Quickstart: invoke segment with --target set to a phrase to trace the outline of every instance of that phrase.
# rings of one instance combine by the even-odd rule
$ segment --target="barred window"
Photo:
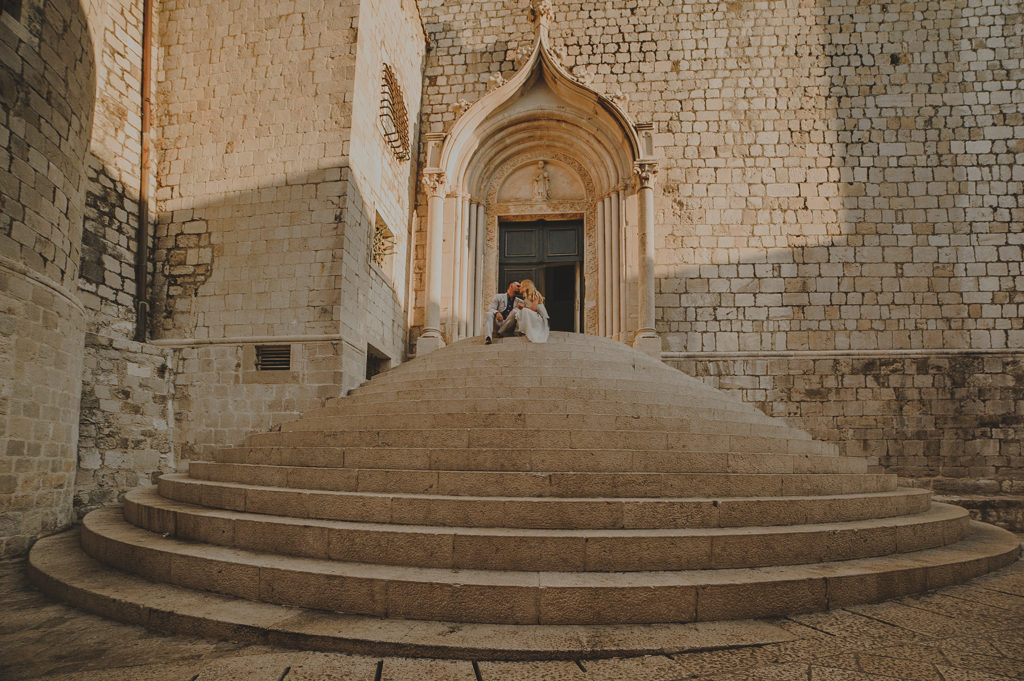
[[[400,160],[407,160],[410,156],[409,121],[403,93],[395,73],[389,64],[383,64],[382,86],[380,110],[380,120],[384,137],[396,158]]]

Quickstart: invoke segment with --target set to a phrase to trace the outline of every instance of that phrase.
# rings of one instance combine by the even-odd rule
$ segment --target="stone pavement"
[[[0,681],[479,681],[673,681],[681,678],[714,681],[865,681],[895,679],[902,681],[1004,681],[1024,678],[1024,561],[966,584],[886,603],[857,606],[830,612],[771,619],[772,623],[794,634],[792,642],[629,659],[583,660],[576,662],[480,662],[371,657],[281,649],[159,634],[96,617],[48,600],[28,585],[23,559],[0,561]]]

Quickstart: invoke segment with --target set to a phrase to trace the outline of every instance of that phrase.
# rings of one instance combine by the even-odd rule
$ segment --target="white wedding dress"
[[[536,312],[526,307],[515,310],[517,317],[517,332],[526,336],[529,341],[536,343],[543,343],[547,341],[549,334],[549,316],[543,303],[540,303]]]

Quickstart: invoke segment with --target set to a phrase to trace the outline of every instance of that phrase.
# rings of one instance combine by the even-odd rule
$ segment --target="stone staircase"
[[[548,344],[534,345],[516,337],[485,346],[478,339],[461,342],[386,372],[350,395],[190,466],[188,474],[163,475],[156,487],[134,490],[122,504],[85,517],[77,550],[62,536],[39,542],[31,555],[31,573],[41,588],[84,607],[156,627],[325,648],[485,657],[556,657],[568,650],[536,652],[535,637],[562,625],[590,627],[657,626],[815,611],[890,598],[963,581],[1013,562],[1020,549],[1013,534],[971,521],[960,507],[931,503],[929,491],[901,488],[868,460],[838,457],[835,448],[617,342],[584,335],[555,333]],[[281,609],[275,622],[320,616],[318,627],[241,626],[229,616],[209,617],[209,611],[250,602]],[[467,622],[499,628],[485,639],[462,633]],[[186,613],[169,605],[172,596],[195,605]],[[650,644],[644,651],[671,649],[671,644]]]

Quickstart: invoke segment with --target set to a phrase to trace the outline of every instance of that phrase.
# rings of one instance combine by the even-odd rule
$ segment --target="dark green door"
[[[577,331],[583,328],[582,310],[583,288],[582,257],[582,221],[567,221],[506,222],[499,225],[499,284],[504,291],[513,280],[532,279],[545,297],[545,305],[550,316],[550,329],[561,331]]]

